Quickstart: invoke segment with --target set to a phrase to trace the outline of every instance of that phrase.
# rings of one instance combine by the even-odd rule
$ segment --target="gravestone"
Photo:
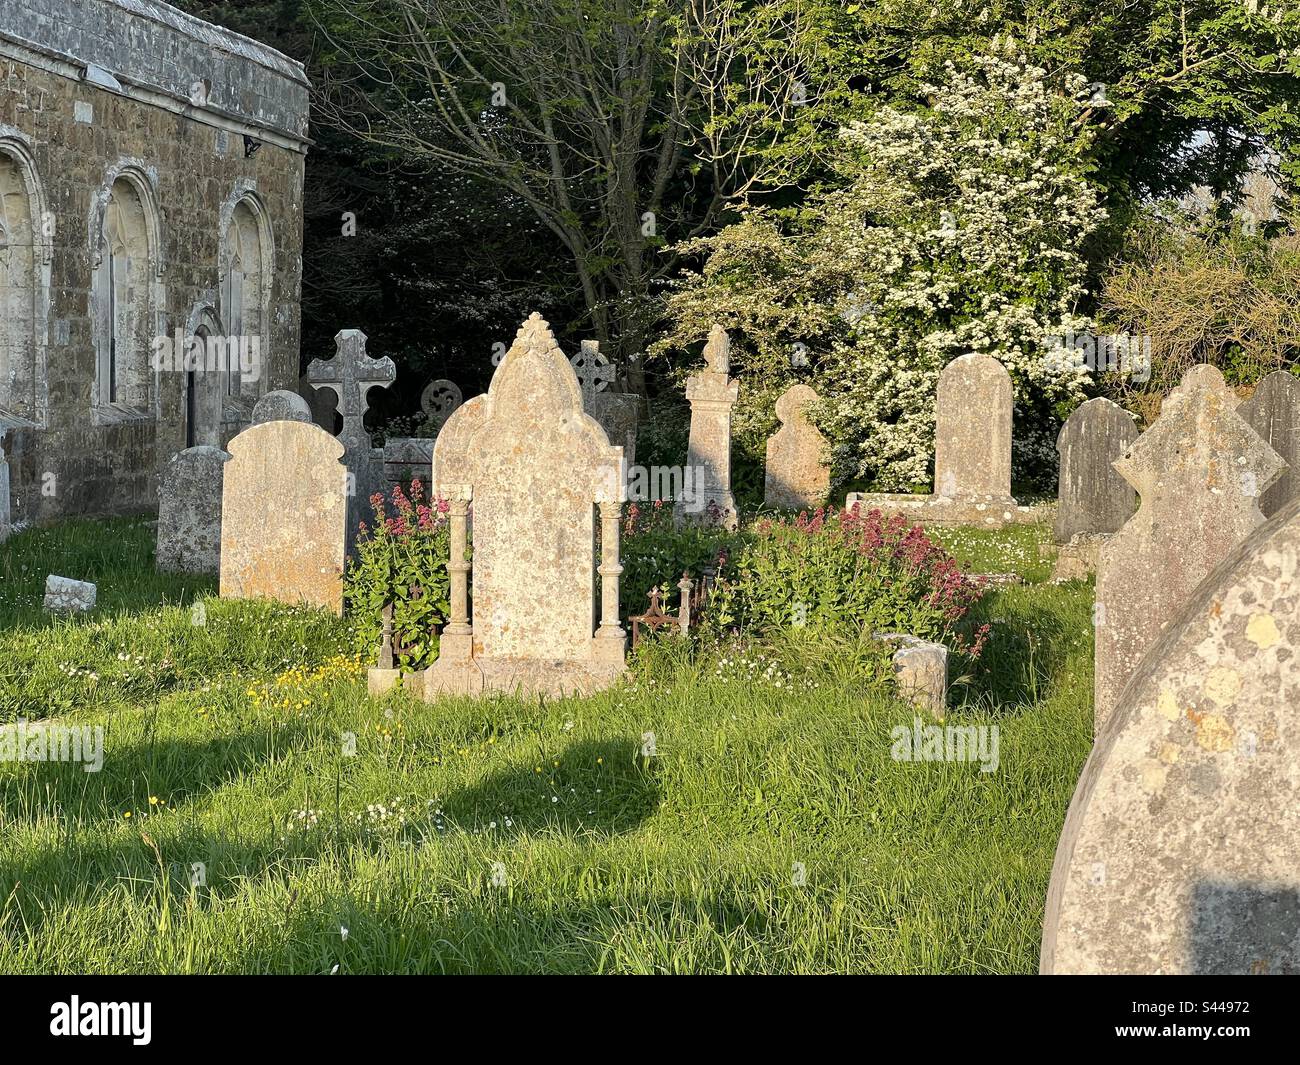
[[[821,461],[829,442],[806,417],[806,408],[819,399],[815,390],[804,384],[795,384],[785,391],[776,403],[776,413],[782,427],[768,440],[766,452],[765,485],[765,502],[770,506],[789,509],[813,508],[825,502],[830,480],[830,469]]]
[[[634,394],[614,391],[610,388],[615,376],[614,369],[600,352],[598,341],[584,340],[581,344],[579,353],[570,360],[578,378],[584,401],[584,409],[602,425],[611,443],[623,446],[625,467],[635,466],[635,451],[640,409],[640,397]]]
[[[1099,736],[1137,664],[1193,590],[1263,519],[1257,500],[1283,469],[1283,461],[1237,413],[1237,400],[1216,368],[1203,364],[1190,369],[1164,402],[1158,420],[1114,463],[1117,470],[1138,491],[1141,501],[1137,513],[1101,546],[1098,558],[1095,667],[1095,728]]]
[[[46,611],[59,612],[88,612],[94,609],[97,598],[97,584],[90,582],[86,582],[51,574],[46,579],[43,607]]]
[[[427,487],[430,483],[432,457],[435,442],[433,438],[417,437],[413,438],[388,438],[383,446],[384,484],[379,490],[389,495],[393,488],[400,485],[405,489],[413,479],[419,479]]]
[[[1138,432],[1133,418],[1115,403],[1103,398],[1094,398],[1081,405],[1069,416],[1058,435],[1057,448],[1060,458],[1058,501],[1054,530],[1057,543],[1068,544],[1075,536],[1090,536],[1114,533],[1133,515],[1137,500],[1135,491],[1112,466],[1136,439]]]
[[[217,575],[220,569],[223,479],[225,464],[231,457],[226,451],[207,445],[201,445],[180,451],[170,459],[160,479],[158,520],[156,539],[156,565],[159,571]]]
[[[253,409],[251,424],[255,425],[270,421],[284,420],[295,421],[311,424],[314,420],[310,406],[304,398],[295,392],[284,390],[275,390],[267,393],[258,399]]]
[[[229,442],[230,460],[225,464],[221,519],[220,593],[223,598],[265,597],[291,603],[309,603],[341,614],[348,471],[341,461],[343,444],[318,426],[292,421],[273,421],[250,427]]]
[[[0,446],[0,543],[8,538],[12,531],[10,482],[10,475],[8,459],[3,446]]]
[[[1300,500],[1292,500],[1272,520],[1249,535],[1180,608],[1132,678],[1082,772],[1058,843],[1045,912],[1040,968],[1043,973],[1162,974],[1298,974],[1300,965],[1300,735],[1294,723],[1300,668],[1300,582],[1295,579],[1300,550]]]
[[[614,682],[624,671],[625,634],[619,622],[619,519],[625,484],[621,449],[610,445],[603,429],[585,410],[577,376],[541,316],[533,313],[523,325],[494,374],[487,393],[467,401],[450,417],[435,443],[433,473],[435,492],[449,500],[451,615],[440,636],[439,657],[425,673],[425,692],[430,699],[443,692],[524,691],[557,695],[594,690]],[[473,562],[465,561],[467,510],[472,501],[474,518]],[[600,511],[601,562],[596,566],[594,512]],[[596,574],[600,575],[600,623],[596,628]],[[468,575],[473,570],[473,615],[468,611]]]
[[[1008,373],[999,361],[985,354],[970,353],[952,360],[940,373],[936,398],[935,495],[961,502],[974,500],[1015,505],[1011,495],[1012,385]]]
[[[1238,407],[1238,412],[1270,445],[1288,465],[1277,481],[1260,496],[1260,509],[1266,518],[1271,517],[1300,492],[1300,381],[1295,376],[1283,369],[1268,375],[1258,383],[1252,396]]]
[[[730,484],[731,412],[738,398],[739,384],[729,378],[730,337],[720,325],[713,325],[704,349],[706,368],[687,379],[686,392],[691,408],[687,465],[693,476],[693,499],[677,501],[674,520],[679,524],[689,521],[705,524],[715,524],[734,529],[739,519]]]
[[[447,379],[439,379],[431,382],[426,386],[421,395],[421,408],[429,425],[439,432],[451,414],[463,403],[463,393],[459,386]]]
[[[351,552],[360,522],[370,516],[369,501],[371,494],[381,488],[383,461],[382,450],[373,447],[364,423],[369,391],[375,387],[390,387],[397,372],[391,358],[374,359],[366,354],[366,335],[359,330],[347,329],[335,334],[336,354],[328,360],[316,359],[308,366],[308,379],[315,389],[328,388],[338,397],[338,411],[342,419],[342,428],[338,437],[344,449],[344,459],[351,481],[347,502],[347,551]]]

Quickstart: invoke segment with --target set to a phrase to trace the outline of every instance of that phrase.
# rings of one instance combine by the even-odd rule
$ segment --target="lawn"
[[[581,701],[369,699],[348,623],[304,608],[216,600],[214,582],[156,577],[147,525],[122,520],[24,532],[0,546],[0,720],[49,717],[105,729],[104,769],[94,774],[68,763],[0,762],[0,972],[1035,972],[1042,910],[1056,838],[1091,738],[1091,588],[1030,583],[994,590],[978,608],[994,635],[980,662],[957,667],[949,723],[998,725],[1001,744],[996,772],[971,763],[893,761],[890,730],[914,715],[835,654],[793,642],[767,651],[742,647],[695,659],[667,643],[640,657],[626,686]],[[949,548],[981,571],[1016,572],[1041,583],[1050,567],[1037,555],[1042,529],[942,533]],[[87,619],[51,620],[38,610],[43,577],[50,571],[99,581],[100,607]]]

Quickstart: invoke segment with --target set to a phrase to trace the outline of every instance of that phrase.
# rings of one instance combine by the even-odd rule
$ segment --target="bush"
[[[885,631],[905,632],[977,657],[987,635],[988,625],[967,637],[960,625],[973,604],[981,598],[984,587],[969,580],[956,562],[928,537],[919,525],[909,527],[902,515],[884,519],[878,510],[864,514],[856,506],[851,512],[820,509],[791,521],[764,519],[735,554],[729,572],[710,601],[709,622],[719,628],[737,628],[761,637],[794,627],[838,637]]]
[[[435,498],[426,505],[421,480],[412,480],[410,496],[398,485],[391,493],[392,517],[381,493],[372,494],[373,525],[362,522],[354,559],[349,563],[345,579],[344,599],[357,631],[358,650],[372,656],[381,639],[383,606],[393,603],[394,655],[402,669],[412,671],[430,665],[437,655],[438,641],[434,629],[445,623],[449,615],[449,578],[446,568],[450,548],[446,501]]]

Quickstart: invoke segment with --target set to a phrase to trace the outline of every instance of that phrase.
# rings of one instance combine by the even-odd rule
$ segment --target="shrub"
[[[347,609],[353,617],[359,650],[372,655],[381,638],[383,606],[393,604],[394,648],[396,659],[404,670],[422,669],[436,658],[438,641],[434,630],[449,616],[449,579],[446,567],[450,549],[446,501],[436,498],[425,503],[423,485],[419,479],[412,481],[409,497],[399,485],[391,493],[392,516],[382,494],[372,494],[373,524],[362,523],[354,559],[348,564],[344,594]]]
[[[848,512],[822,508],[793,520],[762,520],[732,560],[729,574],[711,599],[709,619],[714,626],[739,629],[761,636],[798,626],[833,636],[861,636],[864,632],[899,631],[942,643],[976,657],[987,637],[988,625],[967,636],[962,630],[962,621],[984,592],[918,525],[909,526],[900,514],[886,519],[876,510],[864,514],[857,506]]]

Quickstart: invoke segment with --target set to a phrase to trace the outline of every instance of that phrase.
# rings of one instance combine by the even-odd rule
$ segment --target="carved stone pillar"
[[[601,562],[597,569],[601,577],[601,621],[593,642],[594,656],[601,660],[623,663],[625,657],[626,635],[619,622],[620,577],[623,569],[620,563],[620,524],[621,508],[619,503],[610,501],[598,503],[601,523]]]
[[[449,504],[450,536],[449,559],[447,565],[450,587],[450,621],[444,629],[443,636],[471,636],[473,632],[468,613],[468,577],[472,564],[466,559],[468,499],[452,499]]]

